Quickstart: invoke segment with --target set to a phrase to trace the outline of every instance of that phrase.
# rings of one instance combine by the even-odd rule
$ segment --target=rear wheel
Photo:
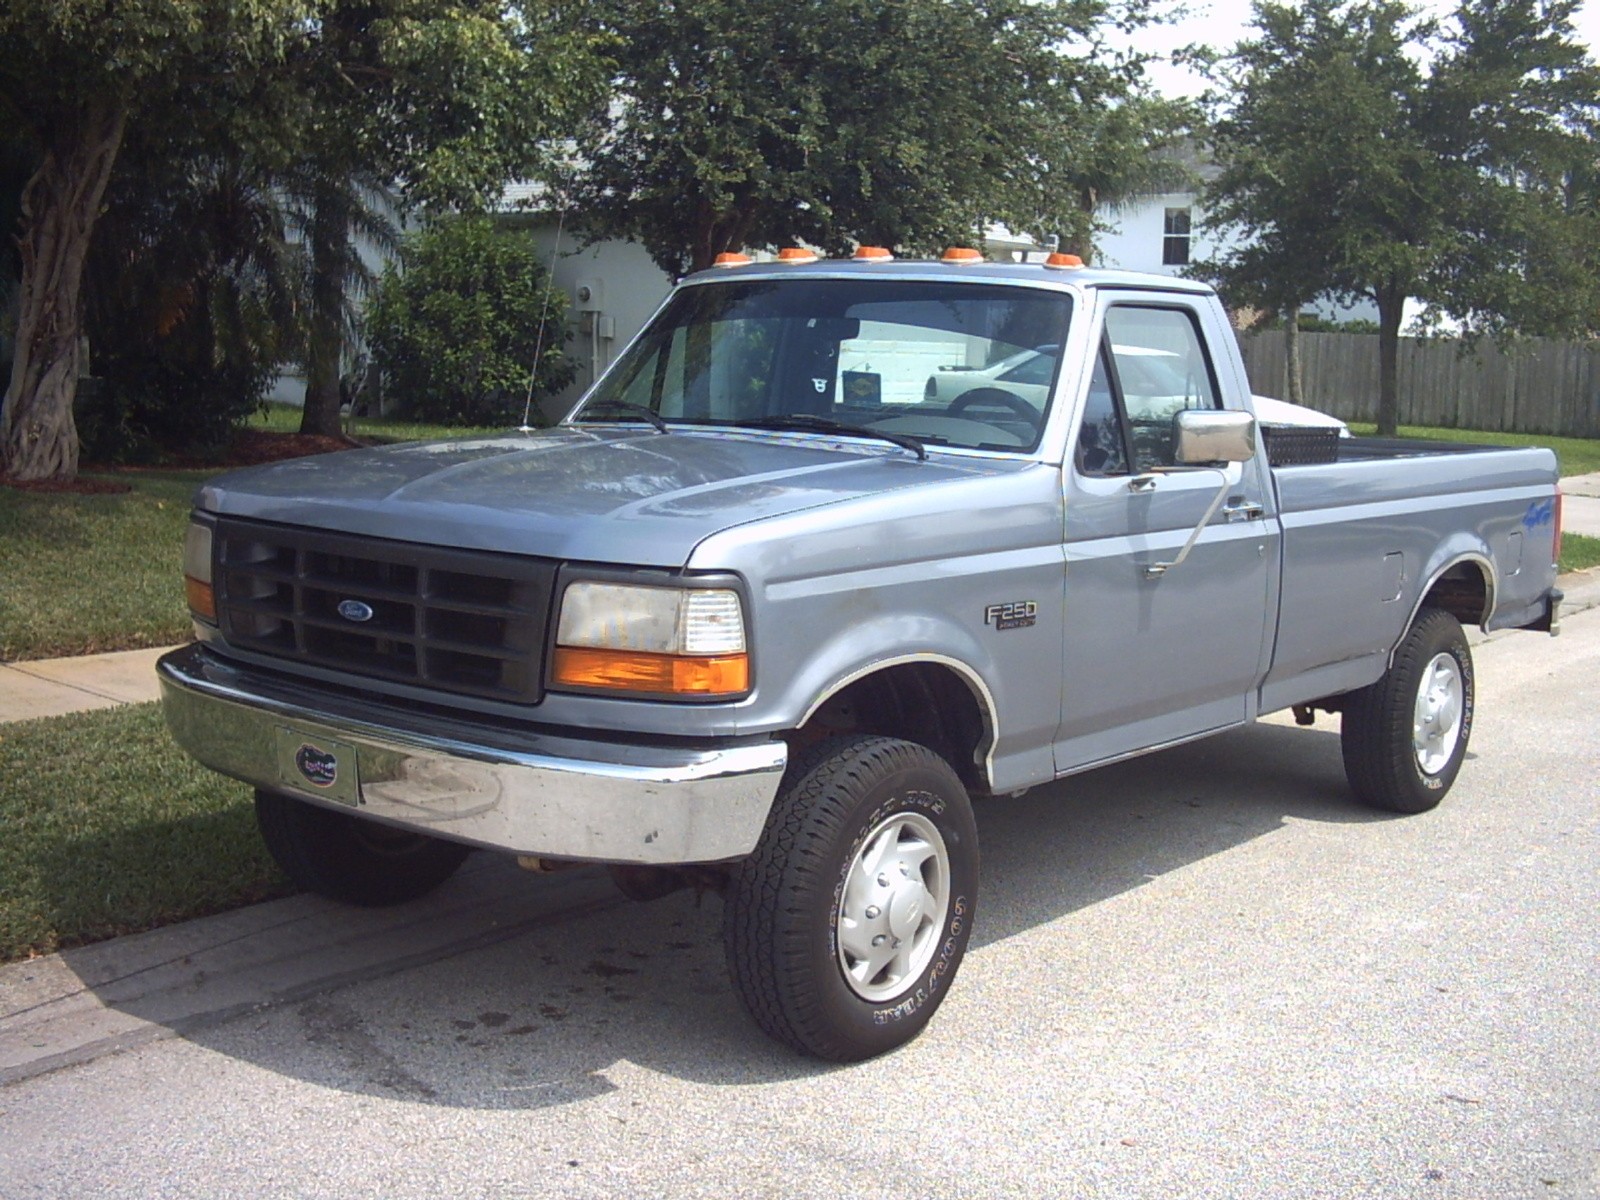
[[[271,791],[256,790],[257,825],[274,860],[298,887],[347,903],[373,907],[393,905],[422,896],[448,879],[471,851],[465,845],[402,830],[358,818]]]
[[[764,1032],[804,1052],[834,1061],[854,1061],[880,1054],[913,1039],[928,1022],[950,987],[971,933],[978,873],[976,830],[967,794],[949,766],[928,748],[883,737],[850,737],[821,743],[792,765],[757,849],[740,867],[728,891],[723,936],[737,993]]]
[[[1400,813],[1419,813],[1437,807],[1454,782],[1466,754],[1473,718],[1475,677],[1469,648],[1458,620],[1442,610],[1424,608],[1401,643],[1388,672],[1375,683],[1347,697],[1342,719],[1341,739],[1347,779],[1360,800],[1375,807]]]

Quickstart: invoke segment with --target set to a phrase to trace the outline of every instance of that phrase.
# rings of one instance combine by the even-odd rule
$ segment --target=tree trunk
[[[73,480],[78,469],[79,442],[72,412],[79,370],[82,329],[82,283],[85,261],[106,188],[123,139],[128,109],[120,102],[101,100],[89,104],[56,131],[39,168],[22,193],[21,271],[15,356],[0,418],[0,470],[15,480]]]
[[[1095,218],[1099,205],[1099,190],[1083,184],[1075,194],[1077,219],[1069,231],[1060,235],[1056,249],[1060,252],[1077,255],[1086,265],[1093,263],[1095,257],[1094,234]]]
[[[346,284],[349,264],[353,201],[342,182],[318,185],[313,198],[314,208],[308,231],[311,274],[311,306],[306,359],[307,378],[300,433],[337,436],[342,432],[340,422],[340,381],[345,339]]]
[[[1304,405],[1303,376],[1301,357],[1301,346],[1298,325],[1298,303],[1289,309],[1285,315],[1287,380],[1288,390],[1287,400],[1293,404]]]
[[[1398,429],[1398,352],[1399,334],[1403,313],[1406,289],[1392,281],[1379,289],[1376,296],[1379,312],[1379,400],[1377,418],[1377,435],[1381,437],[1394,437]]]

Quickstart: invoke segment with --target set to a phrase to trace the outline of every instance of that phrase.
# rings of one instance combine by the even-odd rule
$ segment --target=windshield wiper
[[[597,411],[611,411],[627,416],[633,416],[648,423],[658,432],[664,434],[670,432],[667,423],[657,413],[645,406],[618,399],[601,399],[586,405],[577,418],[577,424],[589,419],[589,413]]]
[[[884,441],[915,453],[919,460],[927,460],[925,443],[917,437],[839,421],[825,417],[807,414],[785,414],[734,421],[734,426],[780,430],[789,429],[856,436]]]

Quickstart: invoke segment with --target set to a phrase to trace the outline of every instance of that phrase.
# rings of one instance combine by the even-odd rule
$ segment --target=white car
[[[1011,393],[1041,412],[1044,408],[1057,366],[1059,347],[1051,345],[1019,351],[985,367],[943,366],[928,378],[924,391],[924,403],[948,404],[978,388],[998,388]]]
[[[978,388],[996,388],[1009,392],[1041,412],[1044,408],[1057,365],[1058,346],[1041,346],[1036,349],[1022,350],[985,367],[942,367],[925,383],[924,402],[948,404]],[[1167,360],[1177,360],[1174,354],[1142,346],[1115,346],[1120,371],[1143,370],[1149,375],[1138,389],[1145,394],[1172,392],[1180,398],[1184,391],[1181,380],[1174,379],[1168,387],[1160,386],[1165,375],[1176,370]],[[1257,419],[1263,424],[1288,426],[1338,428],[1341,437],[1351,437],[1347,424],[1340,419],[1303,406],[1255,394],[1251,397]]]

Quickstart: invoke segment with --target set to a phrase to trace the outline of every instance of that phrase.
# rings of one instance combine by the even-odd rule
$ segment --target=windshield
[[[912,438],[930,445],[997,450],[1032,450],[1039,442],[1070,316],[1070,296],[1038,289],[935,281],[793,279],[694,286],[680,291],[589,398],[573,420],[641,420],[647,411],[671,424],[848,428]]]

